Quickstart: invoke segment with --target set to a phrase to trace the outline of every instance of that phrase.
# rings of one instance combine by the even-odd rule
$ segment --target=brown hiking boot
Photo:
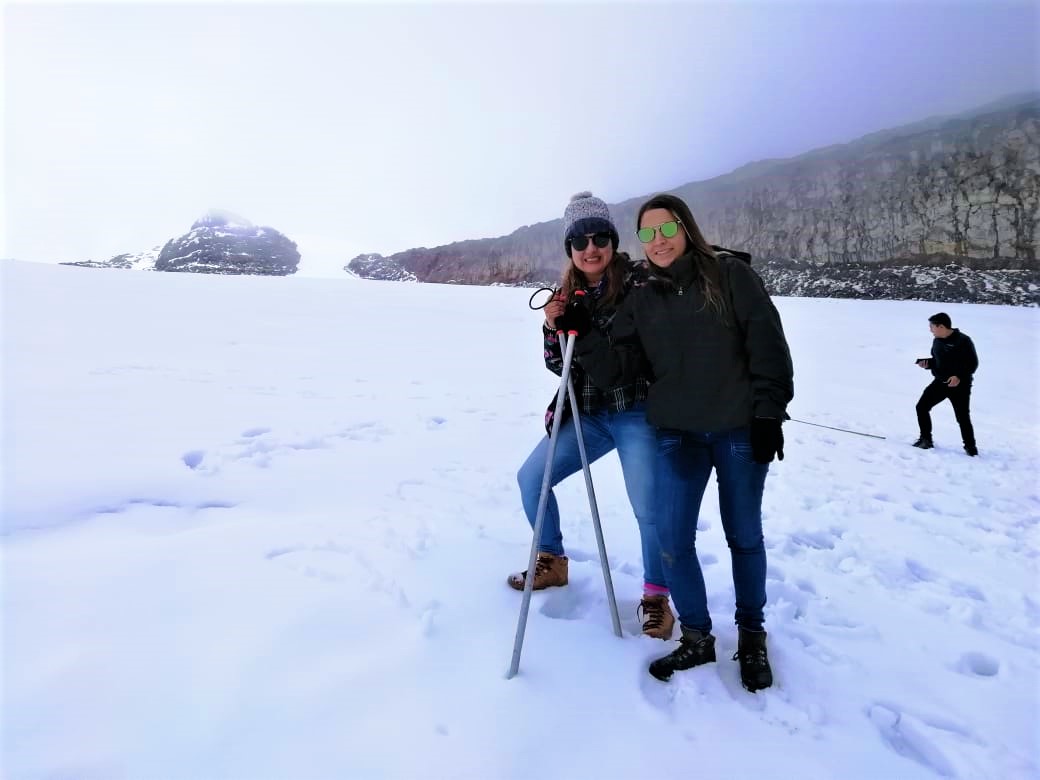
[[[564,556],[558,556],[545,552],[538,552],[536,562],[533,589],[538,590],[550,587],[568,585],[568,558]],[[525,579],[527,575],[527,571],[510,574],[507,580],[508,585],[517,590],[523,590],[525,586]]]
[[[665,640],[670,639],[672,635],[675,619],[670,607],[667,595],[658,595],[652,596],[644,595],[637,610],[637,618],[642,612],[642,633],[648,636]]]

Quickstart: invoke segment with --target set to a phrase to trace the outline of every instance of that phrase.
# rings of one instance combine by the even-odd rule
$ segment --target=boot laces
[[[554,560],[546,557],[539,556],[536,560],[535,571],[535,577],[536,581],[541,576],[548,574]]]
[[[679,647],[671,653],[670,657],[678,661],[686,661],[689,657],[700,655],[704,650],[708,637],[706,636],[700,639],[690,639],[683,637],[680,641]]]
[[[642,625],[644,630],[654,630],[662,627],[664,622],[664,609],[665,602],[661,599],[652,599],[654,600],[643,599],[637,609],[637,619],[642,615]]]
[[[733,654],[732,660],[739,661],[748,668],[757,669],[762,669],[768,666],[767,652],[765,647],[754,647],[746,649],[742,652],[739,650]]]
[[[539,578],[548,574],[553,562],[553,559],[540,556],[536,558],[534,577],[534,581],[537,582]],[[526,580],[529,571],[522,571],[522,577]]]

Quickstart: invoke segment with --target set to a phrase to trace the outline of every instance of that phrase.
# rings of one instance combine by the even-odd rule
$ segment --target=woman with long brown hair
[[[771,686],[773,678],[766,650],[764,623],[766,559],[762,530],[761,508],[768,463],[783,456],[782,422],[793,393],[793,373],[790,355],[778,312],[747,258],[713,248],[704,238],[686,203],[674,195],[662,194],[649,199],[639,210],[637,234],[650,266],[649,283],[631,292],[615,316],[610,339],[591,331],[576,343],[578,362],[599,386],[623,385],[640,373],[653,376],[647,399],[647,419],[657,429],[656,480],[659,534],[666,575],[678,613],[682,635],[679,648],[649,665],[650,674],[665,681],[675,672],[715,660],[715,645],[704,580],[695,547],[698,514],[703,494],[713,469],[717,477],[721,518],[731,555],[738,633],[737,654],[742,682],[750,692]]]

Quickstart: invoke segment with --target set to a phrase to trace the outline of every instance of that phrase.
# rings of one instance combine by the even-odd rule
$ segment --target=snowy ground
[[[659,684],[644,668],[672,645],[639,636],[635,611],[641,584],[638,537],[613,455],[593,467],[625,637],[613,637],[582,480],[573,478],[559,490],[572,584],[534,596],[519,677],[506,680],[520,602],[504,578],[526,564],[530,539],[513,475],[541,434],[542,412],[557,383],[541,364],[539,315],[526,309],[526,290],[290,278],[240,278],[3,263],[2,753],[4,778],[337,778],[674,778],[1036,778],[1040,772],[1040,604],[1037,561],[1039,512],[1038,310],[987,306],[778,298],[796,364],[793,418],[885,436],[884,441],[790,422],[786,460],[771,470],[764,507],[769,563],[767,622],[776,686],[753,696],[738,684],[729,559],[710,490],[698,537],[719,644],[719,661]],[[948,404],[935,411],[937,450],[914,450],[914,404],[928,377],[911,362],[930,348],[926,317],[943,308],[975,340],[982,360],[973,401],[981,458],[965,457]]]

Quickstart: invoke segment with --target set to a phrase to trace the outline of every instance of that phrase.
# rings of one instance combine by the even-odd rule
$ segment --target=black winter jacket
[[[952,333],[944,339],[934,338],[931,350],[931,357],[928,367],[935,378],[944,382],[954,375],[963,383],[970,383],[979,363],[976,351],[971,338],[957,329],[953,329]]]
[[[718,253],[722,288],[726,311],[722,317],[709,307],[695,279],[696,271],[690,253],[679,258],[666,270],[652,265],[650,283],[632,291],[619,308],[609,338],[594,332],[580,339],[575,350],[581,365],[600,387],[627,383],[628,377],[642,373],[653,377],[647,401],[647,418],[653,426],[696,432],[720,432],[748,425],[754,416],[786,419],[786,407],[793,396],[793,367],[780,318],[759,276],[745,262],[725,252]]]

